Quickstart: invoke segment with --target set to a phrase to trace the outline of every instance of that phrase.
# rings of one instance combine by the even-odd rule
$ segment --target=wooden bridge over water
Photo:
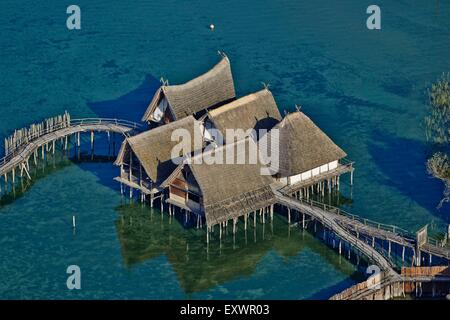
[[[422,284],[431,282],[434,295],[436,283],[443,284],[447,290],[447,294],[450,289],[450,274],[448,265],[450,265],[450,248],[439,245],[437,240],[430,238],[423,244],[419,245],[414,234],[395,226],[383,224],[359,217],[332,206],[307,199],[298,199],[288,194],[284,193],[282,188],[278,188],[274,184],[273,189],[279,204],[287,208],[288,212],[288,220],[290,221],[291,210],[295,210],[301,215],[301,219],[295,223],[306,229],[306,224],[313,222],[315,229],[317,221],[322,225],[324,231],[322,240],[328,244],[332,243],[333,247],[337,247],[341,255],[343,250],[342,245],[347,244],[349,258],[352,251],[364,256],[381,269],[380,277],[377,281],[376,286],[368,286],[367,281],[356,285],[332,297],[332,299],[388,299],[400,296],[412,291],[411,287],[422,289]],[[401,247],[402,272],[400,274],[396,271],[397,267],[392,250],[393,245]],[[426,262],[431,266],[426,268],[441,268],[439,274],[433,269],[428,273],[419,273],[420,267],[424,254],[429,256]],[[412,264],[417,265],[415,273],[405,274],[405,262],[407,254],[412,255]],[[433,257],[445,262],[446,266],[432,267]],[[387,242],[387,251],[381,243]],[[334,234],[327,237],[326,230]]]
[[[0,178],[3,177],[5,184],[8,184],[8,176],[14,184],[16,177],[16,169],[19,169],[19,173],[20,177],[26,176],[30,180],[29,167],[30,158],[32,157],[35,164],[40,156],[44,160],[46,152],[55,154],[56,144],[59,140],[63,150],[67,150],[70,146],[72,138],[74,146],[79,150],[81,146],[81,139],[80,135],[83,133],[90,133],[91,152],[93,155],[94,147],[94,132],[106,132],[108,135],[108,144],[112,143],[110,134],[120,134],[124,136],[132,135],[139,130],[141,125],[130,121],[117,119],[99,118],[69,119],[44,126],[37,126],[37,129],[32,125],[33,130],[23,129],[24,133],[20,143],[16,143],[14,148],[8,151],[7,155],[0,159]],[[113,136],[112,142],[113,154],[115,147],[115,140]]]

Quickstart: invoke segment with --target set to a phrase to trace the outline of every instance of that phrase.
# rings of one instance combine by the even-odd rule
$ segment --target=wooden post
[[[391,242],[392,241],[388,240],[388,254],[389,258],[391,254]]]
[[[110,157],[111,153],[111,140],[110,133],[108,130],[107,132],[108,148],[108,158]]]
[[[254,223],[254,228],[256,228],[256,220],[257,210],[255,210],[253,215]]]
[[[132,159],[132,152],[130,152],[129,161],[129,178],[130,184],[132,181],[132,164],[133,166]],[[133,194],[133,190],[131,186],[130,187],[130,198],[132,198]],[[91,133],[91,146],[93,146],[93,130]],[[90,148],[92,148],[91,151],[91,152],[93,156],[92,149],[93,151],[93,147]]]
[[[291,218],[290,209],[289,206],[287,210],[288,210],[288,224],[292,223],[291,222]]]
[[[402,262],[406,261],[405,260],[405,246],[402,246]]]
[[[302,221],[302,228],[305,229],[305,215],[303,212],[302,216],[303,214]]]

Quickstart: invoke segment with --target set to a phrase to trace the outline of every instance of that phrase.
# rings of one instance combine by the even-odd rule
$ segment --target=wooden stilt
[[[262,210],[262,221],[264,225],[265,223],[265,212],[266,214],[265,210],[266,211],[264,207]]]
[[[91,131],[91,136],[90,140],[91,144],[91,159],[93,159],[94,155],[94,131]]]
[[[302,228],[305,229],[305,215],[303,212],[302,223]]]
[[[247,230],[247,214],[244,214],[244,230]]]
[[[287,211],[288,209],[288,224],[292,223],[291,222],[291,215],[290,210],[292,209],[288,208]]]
[[[107,134],[108,146],[108,158],[110,157],[111,153],[111,140],[110,133],[108,130]]]
[[[388,255],[390,258],[391,254],[391,242],[392,241],[388,240]]]

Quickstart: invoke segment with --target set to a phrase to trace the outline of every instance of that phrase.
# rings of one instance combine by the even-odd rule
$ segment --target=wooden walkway
[[[332,213],[313,206],[307,205],[296,199],[282,194],[279,190],[274,190],[275,195],[279,204],[306,214],[319,221],[343,240],[350,244],[353,248],[361,253],[379,266],[384,271],[393,276],[398,275],[394,270],[394,266],[392,262],[387,259],[374,248],[347,231],[339,222],[338,216]]]
[[[79,119],[71,120],[69,126],[49,128],[48,132],[30,141],[25,145],[0,160],[0,177],[4,175],[7,180],[7,173],[14,172],[17,167],[26,172],[27,174],[29,158],[34,155],[34,159],[36,162],[37,152],[38,148],[42,148],[42,154],[44,154],[44,147],[48,147],[51,142],[54,149],[54,142],[60,139],[66,140],[66,147],[67,145],[67,137],[84,132],[103,132],[118,133],[127,136],[132,134],[139,129],[140,124],[123,120],[95,118],[88,118],[86,119]],[[80,143],[78,134],[77,145],[79,148]],[[93,143],[93,133],[91,136],[91,143]]]
[[[341,226],[358,237],[358,235],[364,235],[367,237],[374,239],[379,239],[390,242],[413,249],[416,249],[416,241],[415,234],[394,225],[390,225],[384,224],[360,217],[346,212],[338,208],[311,200],[298,200],[305,204],[311,206],[318,208],[336,215],[335,219],[338,221]],[[439,246],[437,240],[429,238],[428,243],[421,246],[420,250],[436,257],[442,258],[450,261],[450,248]]]
[[[416,249],[416,235],[413,233],[394,225],[385,224],[374,221],[346,212],[342,209],[309,199],[295,199],[304,205],[314,207],[320,210],[334,214],[337,222],[348,231],[359,238],[359,235],[363,235],[374,240],[378,239],[393,243],[412,249]],[[450,261],[450,248],[440,246],[438,241],[432,238],[428,238],[428,243],[421,246],[420,251]],[[278,190],[281,193],[294,199],[284,188],[280,188],[279,184],[274,184],[273,188]]]
[[[437,286],[441,285],[441,294],[445,295],[449,292],[450,276],[450,270],[448,266],[437,266],[433,267],[404,267],[401,271],[400,277],[386,276],[382,273],[369,279],[344,290],[332,296],[329,300],[386,300],[398,297],[405,297],[406,294],[417,293],[423,294],[422,284],[429,284],[431,287],[431,294],[434,298],[438,290]]]
[[[385,270],[394,269],[395,266],[391,256],[391,244],[395,243],[405,248],[411,249],[414,253],[417,248],[416,243],[416,239],[414,234],[396,226],[383,224],[348,213],[338,208],[311,200],[297,199],[285,193],[276,184],[272,186],[279,204],[303,213],[322,223],[327,228],[333,231],[342,239],[357,249],[367,257],[376,263],[381,268]],[[438,257],[450,262],[450,248],[439,246],[436,240],[429,238],[427,243],[420,247],[420,252],[424,252],[435,257]],[[381,251],[375,244],[376,240],[386,241],[389,245],[387,252]],[[402,259],[404,260],[405,252],[403,248]]]

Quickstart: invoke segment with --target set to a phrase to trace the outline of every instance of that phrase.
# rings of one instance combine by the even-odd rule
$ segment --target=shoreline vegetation
[[[425,117],[426,135],[428,141],[432,143],[437,150],[426,162],[426,167],[427,173],[433,177],[442,181],[444,185],[443,197],[437,205],[437,209],[441,209],[444,203],[450,202],[450,157],[449,159],[450,150],[450,73],[442,74],[442,75],[431,87],[428,92],[430,113]],[[449,244],[450,230],[445,234],[441,236],[443,242]]]

